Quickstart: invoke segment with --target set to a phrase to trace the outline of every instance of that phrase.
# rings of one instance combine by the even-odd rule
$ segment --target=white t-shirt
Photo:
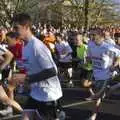
[[[27,44],[23,49],[23,55],[24,65],[29,75],[36,74],[34,73],[39,73],[39,72],[48,68],[48,69],[54,67],[56,70],[57,72],[57,68],[52,58],[52,56],[49,50],[44,43],[36,38],[37,37],[32,36],[28,43]],[[31,89],[30,96],[35,99],[39,101],[53,101],[59,99],[61,96],[62,98],[62,92],[60,84],[58,77],[59,76],[56,76],[49,78],[45,80],[31,84]]]
[[[5,53],[6,52],[8,51],[5,47],[0,44],[0,62],[2,63],[4,61],[4,57],[3,56]],[[0,72],[0,81],[2,78],[2,74]]]
[[[72,58],[72,54],[71,56],[72,50],[68,42],[67,41],[63,41],[60,43],[56,43],[55,47],[56,47],[58,53],[60,58],[59,59],[60,62],[70,62]],[[69,54],[69,55],[68,56],[68,54]]]
[[[115,47],[120,50],[120,45],[117,45],[116,43]]]
[[[5,52],[8,51],[4,45],[3,47],[0,43],[0,56],[4,55]]]
[[[104,42],[100,45],[99,46],[97,45],[92,41],[92,42],[88,44],[88,53],[92,61],[93,65],[93,73],[96,81],[97,80],[105,80],[111,78],[112,73],[110,69],[113,64],[114,61],[116,57],[120,56],[120,50],[119,50],[112,45],[108,44],[109,43]]]
[[[115,45],[115,41],[113,39],[109,38],[110,39],[105,39],[105,42],[111,44],[111,45]]]

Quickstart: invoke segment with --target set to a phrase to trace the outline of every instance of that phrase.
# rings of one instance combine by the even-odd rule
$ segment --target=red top
[[[19,42],[18,42],[13,46],[9,47],[9,49],[13,54],[15,59],[17,60],[21,60],[22,58],[22,50],[23,44]]]

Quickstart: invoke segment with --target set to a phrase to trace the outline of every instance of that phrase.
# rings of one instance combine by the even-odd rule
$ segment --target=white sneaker
[[[92,96],[91,96],[87,98],[85,98],[86,101],[90,101],[97,100],[99,98],[94,95]]]
[[[68,84],[68,87],[73,88],[74,86],[73,82],[72,81],[71,79],[67,84]]]
[[[13,108],[9,106],[5,109],[1,110],[0,111],[0,115],[5,116],[12,116],[13,114]]]
[[[90,97],[84,99],[87,101],[91,101],[94,100]]]
[[[60,120],[65,120],[66,116],[66,115],[64,111],[60,111],[60,112],[57,119]]]

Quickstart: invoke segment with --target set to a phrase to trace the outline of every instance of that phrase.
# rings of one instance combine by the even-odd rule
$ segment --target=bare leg
[[[96,106],[95,110],[92,115],[89,119],[90,120],[96,120],[97,115],[99,111],[99,109],[101,102],[101,98],[100,98],[96,101],[96,105],[95,108]]]
[[[71,78],[72,78],[72,76],[73,72],[72,74],[73,70],[72,67],[67,69],[68,79],[68,86],[70,87],[74,87],[73,82]]]
[[[25,114],[24,112],[22,120],[29,120],[29,118],[26,112]]]
[[[109,92],[111,93],[115,90],[119,88],[120,88],[120,83],[114,85],[110,88]]]
[[[8,79],[9,82],[7,94],[9,98],[13,100],[14,98],[14,91],[16,84],[15,85],[14,81],[11,81],[12,77],[12,75],[13,71],[11,69],[9,73],[7,80]]]
[[[92,100],[92,97],[96,95],[95,94],[91,86],[92,85],[92,81],[86,80],[82,80],[84,81],[83,86],[88,88],[88,90],[90,93],[90,97],[86,98],[86,100]]]
[[[101,103],[101,100],[106,96],[104,96],[106,92],[107,85],[107,81],[108,80],[104,81],[104,83],[101,89],[99,91],[99,88],[96,89],[97,94],[96,92],[94,96],[97,98],[95,106],[95,110],[94,110],[92,115],[89,120],[96,120],[97,114],[98,114]]]
[[[103,85],[101,89],[98,91],[97,89],[96,93],[91,96],[91,98],[94,98],[92,99],[96,98],[95,99],[98,98],[102,95],[104,94],[105,96],[105,92],[107,88],[107,80],[106,80]]]
[[[7,95],[3,87],[2,86],[1,84],[0,87],[0,100],[4,103],[14,107],[15,108],[19,111],[22,112],[23,110],[19,104],[14,100],[10,99]]]
[[[92,84],[92,82],[86,79],[81,80],[83,81],[83,86],[86,87],[90,87]]]
[[[92,96],[95,95],[95,94],[91,87],[90,86],[89,91]]]
[[[69,78],[72,78],[72,68],[68,68],[68,72]]]

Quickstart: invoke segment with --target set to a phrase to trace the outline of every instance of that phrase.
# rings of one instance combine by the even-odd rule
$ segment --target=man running
[[[3,75],[2,72],[10,63],[13,57],[13,54],[8,50],[2,46],[0,44],[0,100],[5,104],[9,105],[7,108],[8,109],[2,110],[1,109],[0,113],[2,116],[7,115],[8,112],[9,114],[10,110],[12,113],[12,108],[10,107],[9,106],[11,106],[17,109],[17,110],[22,111],[22,109],[20,105],[14,100],[13,100],[9,94],[10,90],[9,88],[10,82],[11,80],[12,82],[11,77],[10,79],[8,75],[8,78],[6,78],[4,79],[4,76],[1,75]],[[4,88],[5,86],[8,90],[8,96]],[[6,81],[5,79],[7,79],[8,82],[8,86],[6,86]]]
[[[59,80],[57,74],[57,68],[52,58],[52,56],[49,50],[43,42],[38,39],[32,34],[31,30],[31,26],[32,22],[31,23],[31,18],[28,14],[22,13],[15,16],[14,15],[13,21],[15,25],[16,30],[20,35],[23,40],[24,40],[25,44],[23,51],[23,53],[24,65],[27,71],[28,76],[29,80],[30,88],[31,88],[30,95],[29,99],[26,104],[26,108],[35,109],[37,109],[41,115],[42,115],[45,120],[53,120],[57,118],[58,118],[57,113],[59,105],[58,104],[59,99],[62,97],[62,92]]]
[[[95,83],[96,93],[94,97],[97,99],[96,104],[96,108],[91,117],[90,120],[95,120],[96,118],[96,117],[98,110],[99,107],[101,102],[101,99],[107,87],[106,87],[111,79],[112,75],[112,69],[117,66],[120,66],[120,51],[114,47],[114,46],[110,44],[105,42],[104,39],[105,41],[104,35],[102,31],[103,30],[97,30],[95,31],[94,32],[95,38],[93,42],[92,40],[90,44],[89,42],[88,51],[89,57],[92,61],[93,69],[93,75],[95,79]]]

